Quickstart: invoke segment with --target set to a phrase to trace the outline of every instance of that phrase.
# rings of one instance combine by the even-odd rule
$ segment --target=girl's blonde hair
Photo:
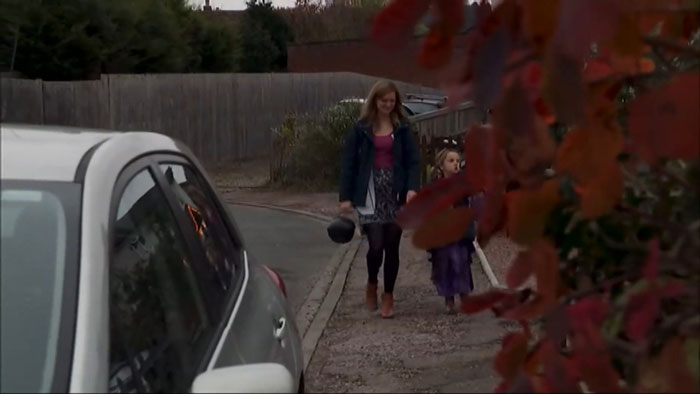
[[[455,153],[460,154],[460,152],[455,149],[451,148],[444,148],[436,153],[434,166],[432,171],[432,175],[434,179],[442,178],[444,177],[444,173],[441,167],[446,159],[449,153]]]
[[[394,108],[391,113],[391,120],[393,125],[396,126],[406,119],[402,110],[402,103],[400,94],[395,84],[390,81],[378,81],[373,86],[370,91],[368,96],[364,102],[361,113],[360,120],[368,121],[369,123],[374,124],[377,120],[377,99],[391,93],[395,93],[396,99]]]

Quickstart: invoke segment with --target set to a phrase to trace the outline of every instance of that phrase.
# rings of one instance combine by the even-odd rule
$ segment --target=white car
[[[234,221],[214,190],[203,169],[187,147],[163,135],[144,132],[122,133],[55,127],[0,124],[2,197],[1,204],[1,303],[1,392],[304,392],[301,342],[292,311],[286,301],[283,280],[272,270],[251,260]]]

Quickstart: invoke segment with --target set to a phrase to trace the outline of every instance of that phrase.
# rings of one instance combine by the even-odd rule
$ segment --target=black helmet
[[[332,241],[339,243],[347,243],[351,241],[354,235],[355,229],[355,225],[354,221],[346,217],[339,216],[334,218],[327,228],[328,234]]]

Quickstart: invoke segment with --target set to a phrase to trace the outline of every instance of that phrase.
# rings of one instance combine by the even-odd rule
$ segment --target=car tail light
[[[263,267],[268,274],[269,274],[271,278],[275,283],[286,298],[287,296],[286,286],[282,278],[277,272],[270,268],[264,265],[263,266]]]

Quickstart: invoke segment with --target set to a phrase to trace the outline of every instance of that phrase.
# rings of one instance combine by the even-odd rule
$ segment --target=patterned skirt
[[[359,214],[359,223],[362,225],[373,223],[391,223],[395,221],[399,206],[393,192],[393,170],[389,168],[375,169],[373,171],[374,190],[376,199],[374,213],[369,215]]]

